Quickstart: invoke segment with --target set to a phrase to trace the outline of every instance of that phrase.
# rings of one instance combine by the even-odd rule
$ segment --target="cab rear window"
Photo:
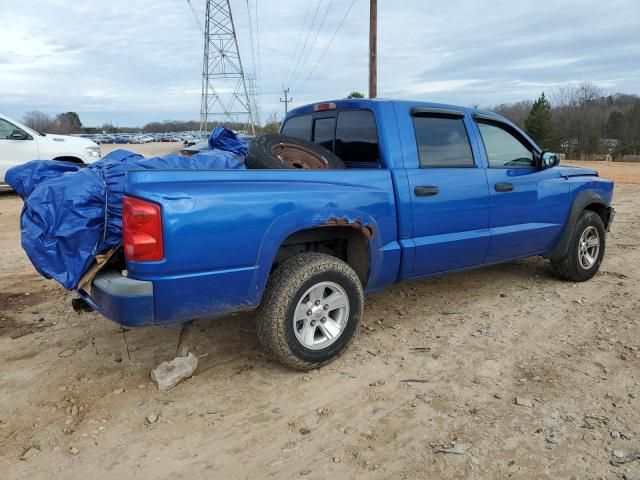
[[[311,140],[321,145],[334,153],[346,163],[357,164],[379,164],[379,150],[377,128],[373,112],[366,110],[345,110],[329,116],[323,114],[314,119],[312,115],[303,115],[289,118],[282,127],[283,134],[306,140]]]
[[[301,116],[292,117],[286,121],[286,122],[282,128],[282,133],[286,135],[304,140],[311,141],[311,135],[312,115],[303,115]]]
[[[377,129],[373,113],[367,110],[355,110],[353,111],[343,111],[339,112],[337,119],[335,145],[335,154],[345,162],[354,163],[365,163],[370,164],[379,162],[379,153]]]

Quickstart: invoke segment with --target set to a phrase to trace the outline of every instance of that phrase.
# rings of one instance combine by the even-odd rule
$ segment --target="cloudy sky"
[[[465,105],[487,105],[533,98],[563,82],[592,81],[608,92],[640,93],[640,0],[541,0],[522,2],[499,0],[379,0],[379,97],[433,100]],[[65,0],[0,0],[0,112],[19,118],[28,111],[37,109],[52,114],[64,111],[77,111],[86,126],[110,121],[118,125],[140,125],[157,119],[199,119],[203,41],[186,0],[87,0],[72,2]],[[282,116],[282,86],[290,86],[295,106],[319,100],[344,97],[353,90],[367,92],[368,0],[357,0],[326,54],[320,58],[353,0],[249,0],[259,32],[254,41],[255,55],[252,59],[246,0],[231,0],[241,53],[246,70],[258,76],[260,115],[263,121],[275,110]],[[191,0],[198,15],[204,18],[204,0]],[[313,28],[308,29],[317,7]]]

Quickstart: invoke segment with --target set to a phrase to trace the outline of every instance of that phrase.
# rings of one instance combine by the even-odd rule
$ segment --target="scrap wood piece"
[[[471,443],[460,442],[455,444],[450,447],[439,447],[434,449],[434,452],[439,453],[445,453],[461,455],[465,454],[471,449],[472,445]]]
[[[610,461],[612,465],[617,466],[621,466],[625,464],[640,460],[640,452],[636,453],[634,453],[626,455],[621,458],[612,457],[611,461]]]
[[[432,351],[432,348],[430,347],[413,347],[415,348],[411,348],[410,350],[417,353],[428,353]]]

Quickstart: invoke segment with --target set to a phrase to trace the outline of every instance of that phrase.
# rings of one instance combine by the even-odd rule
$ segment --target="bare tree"
[[[502,104],[490,108],[490,110],[504,116],[522,128],[524,128],[525,121],[529,115],[533,105],[533,102],[529,100],[525,100],[514,103]]]
[[[26,125],[35,130],[42,133],[52,132],[54,128],[54,120],[48,115],[40,111],[31,111],[26,113],[23,117],[23,121]]]
[[[559,85],[553,92],[551,96],[553,107],[553,115],[554,129],[560,140],[562,149],[570,156],[578,156],[582,153],[591,153],[602,149],[601,143],[602,132],[605,131],[606,119],[602,112],[602,106],[605,101],[602,90],[596,85],[588,82],[582,83],[567,83]]]

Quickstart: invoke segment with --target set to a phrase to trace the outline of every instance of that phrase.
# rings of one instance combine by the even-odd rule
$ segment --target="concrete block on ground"
[[[192,352],[183,357],[177,357],[170,361],[163,362],[157,367],[151,371],[151,378],[157,385],[159,390],[163,391],[168,390],[174,387],[183,380],[191,377],[197,368],[198,364],[198,360]]]

